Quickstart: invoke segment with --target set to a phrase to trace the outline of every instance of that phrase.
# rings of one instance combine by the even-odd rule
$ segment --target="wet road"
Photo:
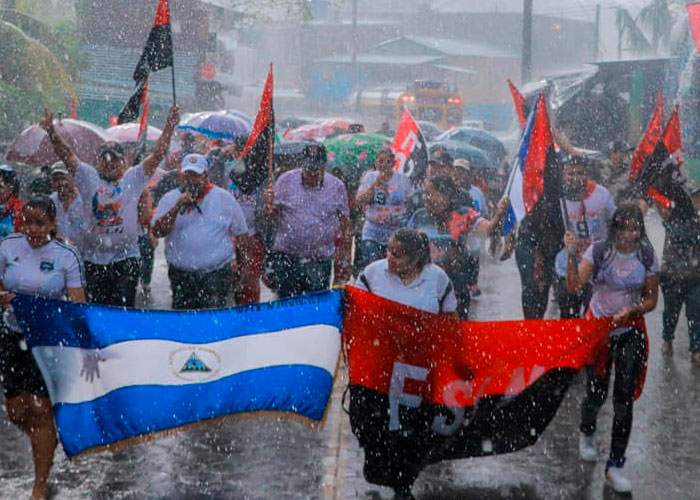
[[[362,477],[362,453],[339,406],[344,382],[342,372],[336,383],[332,405],[324,427],[317,431],[298,421],[274,418],[223,421],[118,451],[89,456],[72,464],[58,450],[50,487],[53,499],[331,499],[356,498],[377,500],[391,498],[391,490],[365,483]],[[535,446],[510,455],[446,462],[429,467],[421,474],[413,490],[417,498],[425,500],[607,499],[618,497],[603,485],[603,471],[608,449],[612,406],[609,400],[600,413],[598,438],[601,460],[591,466],[578,460],[578,417],[583,388],[580,379],[572,386],[555,419]],[[673,357],[665,358],[660,354],[661,304],[647,319],[651,345],[649,370],[644,394],[635,406],[635,420],[625,469],[634,485],[635,500],[682,500],[700,498],[700,455],[698,451],[700,440],[700,369],[693,369],[689,362],[687,330],[684,316],[679,326]],[[521,318],[517,272],[513,260],[503,264],[483,263],[480,283],[483,293],[474,306],[478,320]],[[0,499],[28,498],[33,477],[28,440],[10,424],[3,409],[0,413]],[[170,300],[162,255],[157,265],[154,287],[154,307],[167,307]],[[661,228],[654,215],[649,221],[654,247],[661,250]]]

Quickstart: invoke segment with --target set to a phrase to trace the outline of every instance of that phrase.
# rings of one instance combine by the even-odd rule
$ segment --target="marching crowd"
[[[30,437],[35,465],[34,498],[45,498],[48,475],[57,441],[48,392],[9,306],[15,292],[134,308],[139,285],[147,294],[152,272],[154,248],[162,238],[174,309],[214,308],[260,302],[261,281],[281,298],[325,289],[352,280],[358,288],[423,310],[468,319],[471,299],[478,294],[479,257],[485,239],[498,248],[509,199],[488,200],[478,185],[470,162],[444,154],[430,160],[424,178],[418,182],[394,170],[395,157],[389,148],[378,152],[373,170],[364,173],[357,192],[349,192],[343,182],[326,171],[326,151],[321,143],[305,145],[297,163],[277,172],[276,179],[259,179],[261,167],[240,156],[246,138],[208,150],[185,134],[175,152],[168,150],[179,119],[178,108],[170,109],[163,132],[148,155],[135,154],[117,142],[103,143],[94,166],[83,163],[54,130],[52,114],[46,111],[40,125],[48,135],[60,160],[48,170],[53,194],[20,197],[18,175],[11,166],[0,166],[0,303],[5,306],[0,344],[0,376],[10,419]],[[615,326],[588,375],[587,390],[581,413],[580,455],[583,460],[596,461],[596,416],[606,397],[613,365],[615,371],[613,432],[605,477],[616,491],[631,491],[631,483],[622,473],[631,427],[635,390],[647,356],[643,315],[656,307],[659,284],[666,300],[663,318],[663,351],[670,354],[681,307],[686,304],[692,364],[700,367],[700,294],[699,191],[690,194],[695,207],[659,208],[667,232],[661,264],[645,233],[644,216],[651,201],[630,191],[626,176],[630,148],[620,140],[610,143],[609,160],[600,171],[585,155],[562,155],[560,162],[561,190],[550,201],[559,217],[533,210],[503,243],[502,261],[514,253],[521,279],[523,313],[526,319],[544,318],[551,287],[562,318],[613,317]],[[397,498],[411,498],[410,484],[395,485]]]

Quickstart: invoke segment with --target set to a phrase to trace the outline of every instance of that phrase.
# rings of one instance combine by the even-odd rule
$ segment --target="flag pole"
[[[172,86],[173,106],[176,106],[176,92],[175,79],[174,58],[175,60],[174,53],[175,55],[174,45],[172,41],[172,34],[171,13],[170,4],[171,3],[167,2],[168,16],[168,22],[170,25],[170,33],[172,56],[171,72],[172,78]]]
[[[272,132],[269,137],[268,144],[268,184],[269,188],[274,189],[274,146],[275,138],[274,129],[272,129]],[[269,70],[269,74],[272,75],[273,73],[273,64],[274,63],[270,62]],[[274,84],[272,84],[272,92],[274,95]],[[273,109],[270,109],[269,113],[272,114],[273,113]],[[272,98],[271,100],[271,108],[272,106]]]

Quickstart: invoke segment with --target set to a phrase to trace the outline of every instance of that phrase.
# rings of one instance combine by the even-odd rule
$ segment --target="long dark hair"
[[[431,262],[430,247],[429,240],[426,234],[409,228],[401,228],[392,233],[392,238],[398,243],[421,270]]]
[[[621,229],[624,222],[628,220],[633,220],[637,222],[640,230],[640,247],[643,245],[651,245],[646,232],[644,221],[644,216],[642,211],[636,203],[623,203],[617,208],[609,222],[608,229],[608,235],[607,239],[610,244],[614,244]]]

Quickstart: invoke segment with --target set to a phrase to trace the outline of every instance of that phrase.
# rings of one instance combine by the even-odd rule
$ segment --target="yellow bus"
[[[431,122],[443,130],[448,128],[462,125],[463,115],[463,102],[456,90],[441,82],[420,80],[414,83],[413,87],[400,95],[395,104],[397,124],[400,120],[404,106],[408,109],[416,120]]]

